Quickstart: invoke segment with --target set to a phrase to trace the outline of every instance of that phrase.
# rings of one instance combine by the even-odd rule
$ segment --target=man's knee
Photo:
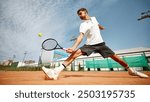
[[[80,56],[81,54],[82,56],[82,51],[79,49],[75,51],[73,57],[74,59]]]

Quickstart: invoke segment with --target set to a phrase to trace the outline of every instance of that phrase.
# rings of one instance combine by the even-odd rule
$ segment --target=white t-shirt
[[[86,45],[92,45],[104,42],[100,33],[100,31],[98,25],[99,24],[95,17],[91,17],[91,19],[89,20],[82,20],[84,21],[80,24],[80,28],[79,31],[83,33],[84,33],[84,34],[87,38]]]

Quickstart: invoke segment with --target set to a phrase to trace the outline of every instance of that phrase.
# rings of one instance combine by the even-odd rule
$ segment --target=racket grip
[[[66,51],[67,49],[68,48],[64,48],[62,49]]]

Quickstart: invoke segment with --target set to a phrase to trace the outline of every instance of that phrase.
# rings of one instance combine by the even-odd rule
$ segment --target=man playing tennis
[[[136,76],[138,76],[142,78],[146,78],[149,77],[145,74],[137,71],[131,68],[129,68],[128,64],[125,62],[114,53],[110,48],[105,45],[105,43],[102,38],[100,32],[100,30],[102,30],[105,28],[99,24],[95,17],[90,17],[86,8],[82,8],[78,10],[77,13],[81,20],[83,20],[84,21],[80,24],[80,28],[79,30],[80,32],[78,37],[77,38],[77,39],[72,47],[67,49],[66,52],[71,54],[63,63],[63,64],[58,67],[57,67],[54,69],[48,69],[44,67],[42,67],[42,69],[47,76],[51,79],[57,80],[58,77],[61,71],[74,61],[76,58],[82,55],[87,55],[88,57],[91,53],[96,52],[100,54],[105,58],[111,57],[109,58],[111,58],[117,62],[121,65],[127,70],[128,70],[129,75]],[[81,42],[84,36],[88,37],[87,38],[86,44],[78,49],[76,49]]]

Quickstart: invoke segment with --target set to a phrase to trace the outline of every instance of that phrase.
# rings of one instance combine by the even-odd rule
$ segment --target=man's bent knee
[[[81,54],[82,56],[82,51],[79,49],[75,51],[73,57],[74,59],[80,56]]]

